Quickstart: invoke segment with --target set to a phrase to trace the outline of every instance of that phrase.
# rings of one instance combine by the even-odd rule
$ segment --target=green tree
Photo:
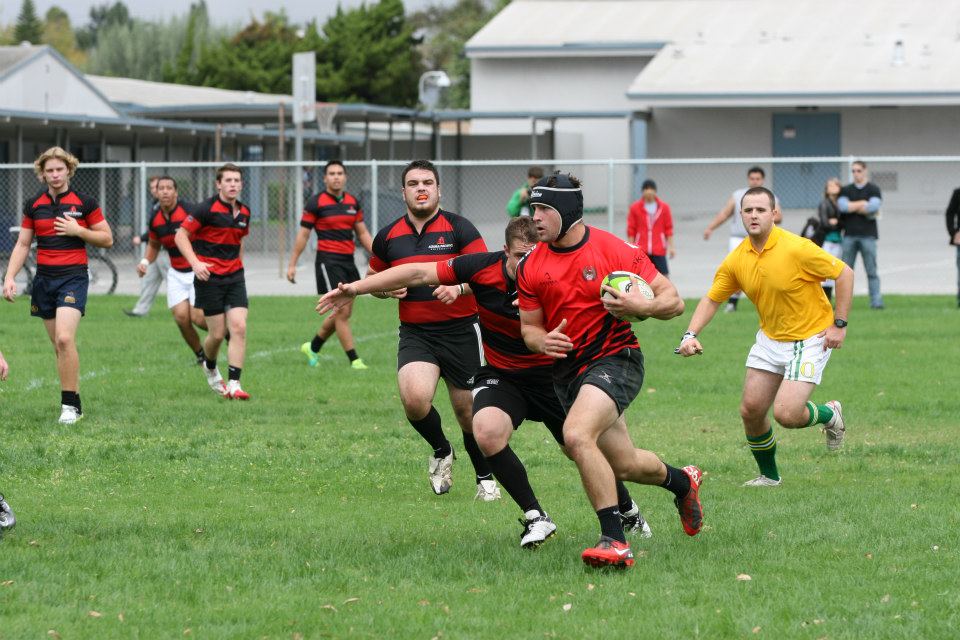
[[[79,47],[84,50],[90,50],[98,44],[100,32],[107,27],[118,25],[131,25],[132,21],[128,8],[121,0],[117,0],[114,4],[104,4],[92,7],[89,12],[90,23],[76,34]]]
[[[51,46],[59,52],[73,64],[79,66],[84,64],[86,57],[78,48],[75,34],[68,15],[63,9],[53,5],[46,13],[41,41]]]
[[[470,108],[470,63],[464,52],[465,43],[508,4],[511,0],[458,0],[452,5],[434,4],[412,15],[409,21],[425,36],[421,49],[425,64],[428,68],[445,70],[451,79],[453,85],[441,95],[440,107]]]
[[[340,7],[323,27],[323,41],[318,53],[317,93],[320,100],[346,102],[364,102],[402,106],[414,106],[417,101],[417,83],[424,68],[413,25],[406,20],[402,0],[381,0],[346,12]]]
[[[37,44],[41,42],[44,26],[41,20],[37,16],[33,0],[23,0],[21,6],[20,12],[17,18],[14,30],[14,38],[17,43],[26,42]]]

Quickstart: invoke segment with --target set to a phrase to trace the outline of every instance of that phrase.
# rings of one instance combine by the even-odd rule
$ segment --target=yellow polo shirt
[[[842,260],[831,255],[809,240],[774,226],[762,251],[758,253],[753,247],[748,237],[724,259],[717,271],[711,288],[707,295],[713,301],[722,303],[740,289],[752,301],[758,310],[761,331],[775,341],[794,341],[807,339],[825,329],[833,320],[833,310],[822,289],[822,280],[838,278],[844,267]]]

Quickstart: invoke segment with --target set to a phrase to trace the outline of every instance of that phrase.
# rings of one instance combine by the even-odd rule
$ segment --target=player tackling
[[[639,392],[644,376],[643,357],[630,323],[619,318],[629,315],[667,320],[681,314],[685,305],[670,280],[658,273],[643,250],[601,230],[583,225],[583,196],[578,178],[556,173],[537,182],[529,198],[540,242],[518,266],[518,287],[522,336],[530,350],[554,358],[553,377],[556,392],[567,413],[563,428],[564,443],[579,470],[584,487],[600,522],[601,534],[597,545],[583,551],[582,560],[591,566],[631,566],[635,560],[622,528],[614,484],[615,478],[664,487],[673,493],[685,533],[696,536],[702,525],[702,510],[699,498],[700,469],[692,465],[680,469],[664,464],[654,453],[633,447],[623,414]],[[612,298],[601,301],[600,282],[607,273],[626,270],[647,280],[656,297],[646,299],[635,285],[625,294],[606,287]]]
[[[779,486],[781,478],[776,462],[776,438],[768,418],[769,408],[773,406],[775,420],[785,428],[804,428],[822,424],[828,449],[837,449],[842,445],[845,433],[841,403],[835,400],[819,405],[809,400],[821,378],[832,351],[843,346],[853,290],[854,273],[848,266],[810,241],[775,226],[777,207],[774,194],[763,186],[747,189],[742,199],[741,218],[748,235],[719,265],[710,290],[700,301],[676,352],[685,357],[702,354],[703,348],[698,335],[708,324],[724,301],[734,292],[742,290],[756,306],[760,320],[760,328],[746,361],[747,368],[740,410],[748,444],[762,474],[744,485],[754,487]],[[836,280],[836,308],[832,309],[820,283],[827,278]]]

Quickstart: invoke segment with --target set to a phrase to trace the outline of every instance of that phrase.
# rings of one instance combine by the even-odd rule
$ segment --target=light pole
[[[418,84],[418,93],[419,101],[429,110],[433,124],[435,143],[435,160],[439,160],[441,156],[441,142],[439,124],[435,118],[434,112],[440,98],[441,90],[451,86],[451,81],[448,75],[443,70],[432,70],[421,74]]]

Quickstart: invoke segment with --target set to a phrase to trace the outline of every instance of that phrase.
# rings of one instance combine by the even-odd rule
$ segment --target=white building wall
[[[41,113],[84,115],[104,117],[116,117],[117,113],[109,104],[54,57],[46,54],[38,57],[9,77],[0,82],[0,108]]]

